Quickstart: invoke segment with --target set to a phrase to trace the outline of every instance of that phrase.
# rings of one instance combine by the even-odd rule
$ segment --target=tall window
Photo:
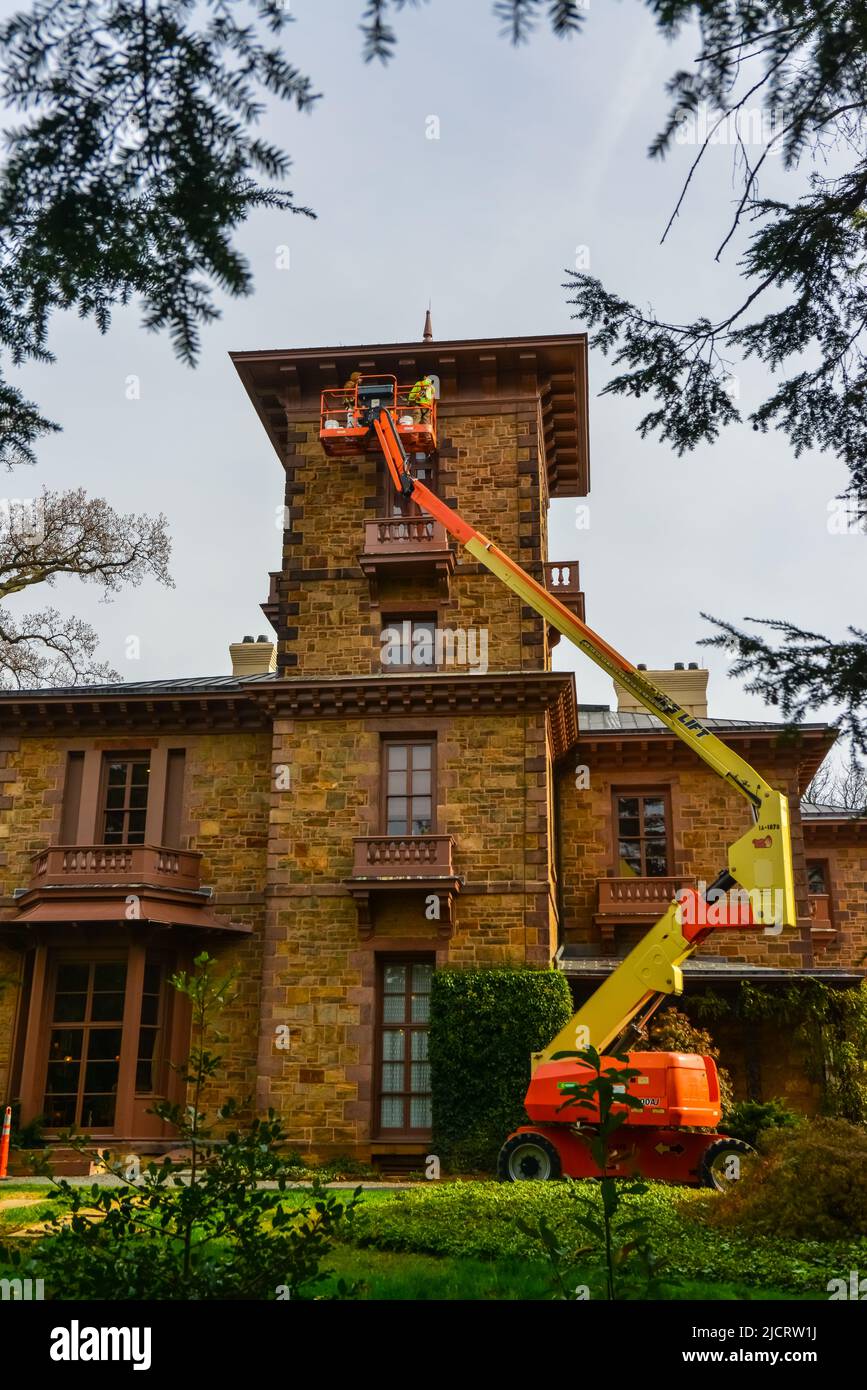
[[[428,1038],[432,962],[407,960],[383,963],[379,999],[377,1116],[379,1132],[428,1133],[431,1127],[431,1095]]]
[[[102,814],[104,844],[144,844],[150,769],[150,754],[138,755],[119,755],[106,758],[103,771]]]
[[[117,1094],[126,985],[126,960],[58,962],[56,969],[44,1106],[46,1125],[51,1128],[80,1127],[86,1129],[110,1129],[114,1122]]]
[[[618,842],[618,871],[621,876],[661,877],[668,876],[670,859],[669,844],[669,819],[667,798],[664,792],[615,794],[615,817]]]
[[[384,752],[386,789],[385,802],[385,832],[389,835],[417,835],[431,833],[434,827],[433,816],[433,759],[434,745],[430,742],[388,743]]]
[[[152,1094],[162,1092],[166,1086],[160,1052],[160,1035],[163,1022],[162,1016],[164,1000],[163,980],[164,968],[161,961],[148,957],[145,962],[135,1077],[135,1090],[137,1094]]]

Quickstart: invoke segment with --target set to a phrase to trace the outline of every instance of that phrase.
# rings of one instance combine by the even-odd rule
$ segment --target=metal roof
[[[580,733],[659,731],[671,732],[657,716],[642,712],[613,711],[607,706],[593,705],[578,705],[578,724]],[[708,729],[780,732],[792,727],[782,722],[708,717],[701,719],[702,725]],[[813,729],[826,729],[826,725],[819,723],[794,725],[798,730]]]
[[[847,808],[827,803],[813,803],[804,799],[801,803],[801,810],[802,818],[809,820],[861,820],[867,816],[867,810]]]

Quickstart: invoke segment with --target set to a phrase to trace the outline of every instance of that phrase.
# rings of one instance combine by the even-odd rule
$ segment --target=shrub
[[[732,1082],[728,1071],[719,1065],[719,1049],[708,1031],[695,1025],[686,1015],[672,1005],[654,1017],[649,1026],[646,1047],[650,1051],[667,1051],[689,1053],[709,1056],[717,1062],[722,1107],[725,1112],[732,1106],[734,1098]]]
[[[448,1169],[489,1169],[494,1166],[499,1148],[510,1131],[526,1121],[523,1102],[530,1076],[530,1054],[544,1047],[568,1021],[574,1009],[565,976],[552,970],[498,969],[440,970],[433,975],[431,1003],[430,1050],[432,1080],[433,1148]]]
[[[801,1123],[804,1117],[791,1109],[780,1099],[773,1099],[767,1102],[748,1100],[734,1103],[724,1113],[721,1127],[727,1134],[741,1139],[755,1147],[758,1142],[761,1132],[770,1129],[790,1129]]]
[[[819,1118],[790,1129],[766,1130],[761,1137],[762,1157],[748,1165],[740,1182],[707,1214],[711,1224],[728,1227],[736,1226],[739,1231],[818,1240],[867,1235],[867,1131],[840,1119]]]

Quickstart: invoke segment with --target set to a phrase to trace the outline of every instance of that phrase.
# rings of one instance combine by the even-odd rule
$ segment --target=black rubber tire
[[[556,1148],[544,1135],[531,1132],[522,1132],[511,1136],[503,1145],[498,1155],[497,1168],[498,1177],[503,1181],[555,1180],[562,1176],[562,1167],[559,1153]],[[522,1149],[527,1150],[523,1157],[518,1157]],[[537,1165],[533,1172],[533,1163]]]
[[[726,1191],[735,1179],[720,1182],[715,1175],[715,1164],[722,1155],[727,1154],[751,1156],[755,1155],[756,1150],[746,1142],[732,1137],[719,1137],[709,1145],[702,1155],[699,1165],[699,1174],[700,1186],[720,1191]]]

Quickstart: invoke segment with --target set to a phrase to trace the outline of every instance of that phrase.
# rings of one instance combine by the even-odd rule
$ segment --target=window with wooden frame
[[[672,871],[670,799],[667,789],[626,790],[614,792],[614,829],[616,842],[617,874],[623,877],[667,877]]]
[[[414,517],[422,515],[422,509],[413,501],[412,497],[406,497],[396,489],[390,474],[386,471],[386,499],[385,510],[387,515]],[[437,489],[437,462],[434,456],[418,454],[412,458],[410,465],[413,476],[430,488],[435,493]]]
[[[100,821],[102,828],[102,844],[144,844],[150,772],[150,751],[140,753],[122,753],[106,755],[103,761],[100,804]]]
[[[171,1002],[167,982],[170,960],[161,953],[147,949],[141,968],[135,969],[122,949],[115,952],[108,949],[100,953],[64,952],[52,957],[48,979],[48,1035],[41,1109],[48,1129],[78,1128],[111,1132],[117,1126],[119,1110],[129,1111],[135,1097],[166,1096],[169,1083],[169,1034],[171,1030]]]
[[[381,663],[390,669],[431,669],[436,667],[436,636],[438,620],[436,611],[418,612],[419,613],[397,612],[383,613],[381,619]]]
[[[431,982],[434,966],[433,959],[415,957],[380,962],[377,1017],[375,1112],[375,1128],[380,1135],[428,1136],[431,1129],[431,1084],[428,1051]]]
[[[388,741],[383,745],[383,831],[389,835],[417,835],[430,834],[435,831],[435,745],[431,740]]]
[[[123,958],[114,959],[57,961],[55,971],[43,1113],[48,1128],[112,1129],[114,1121],[118,1090],[126,989],[127,961]]]

